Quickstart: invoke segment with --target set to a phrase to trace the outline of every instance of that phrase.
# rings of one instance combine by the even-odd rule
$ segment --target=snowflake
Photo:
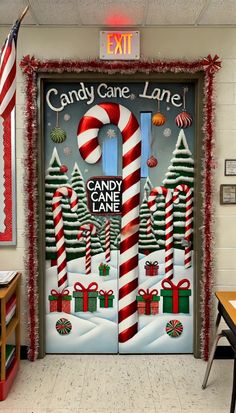
[[[115,130],[110,128],[111,129],[108,129],[107,133],[107,137],[111,138],[115,138],[116,137],[116,133]]]
[[[63,151],[66,156],[68,156],[72,154],[72,149],[71,148],[67,146],[67,147],[64,148]]]
[[[69,121],[71,117],[69,114],[65,114],[64,116],[64,120],[67,121]]]
[[[48,126],[51,126],[51,122],[48,122]]]
[[[88,169],[85,169],[84,172],[87,173],[88,173]]]
[[[170,128],[165,128],[163,132],[163,135],[166,137],[170,137],[172,132]]]
[[[170,109],[169,105],[167,108],[167,111],[171,110]]]
[[[131,93],[130,98],[131,100],[135,100],[136,99],[136,95],[133,93]]]

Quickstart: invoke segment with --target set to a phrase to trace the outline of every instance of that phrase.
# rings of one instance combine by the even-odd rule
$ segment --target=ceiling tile
[[[77,0],[30,0],[30,5],[31,3],[32,10],[38,21],[42,25],[73,25],[80,24],[78,9]]]
[[[206,2],[203,0],[149,0],[149,5],[147,14],[146,25],[189,25],[195,23]]]
[[[143,19],[145,10],[145,6],[146,2],[143,0],[118,0],[120,1],[112,0],[78,0],[78,4],[80,17],[82,24],[87,25],[115,26],[141,25],[143,23]]]
[[[205,24],[203,25],[210,24],[208,25],[214,24],[212,25],[223,24],[227,25],[232,24],[236,25],[236,0],[212,0],[199,22],[199,24]]]
[[[22,13],[28,3],[26,0],[1,0],[0,3],[0,25],[3,24],[7,24],[12,25]],[[31,13],[30,9],[29,9],[22,23],[25,24],[35,24],[35,21]]]

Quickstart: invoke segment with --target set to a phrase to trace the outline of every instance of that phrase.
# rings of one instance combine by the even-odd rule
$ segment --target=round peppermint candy
[[[63,318],[60,318],[56,323],[56,328],[57,332],[61,335],[66,335],[70,334],[71,330],[72,330],[72,326],[71,322],[67,319]]]
[[[174,338],[179,337],[182,333],[183,331],[183,327],[182,323],[178,320],[170,320],[166,325],[166,332],[170,337]]]

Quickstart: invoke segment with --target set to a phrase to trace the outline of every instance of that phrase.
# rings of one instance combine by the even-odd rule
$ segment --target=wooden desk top
[[[223,306],[234,323],[236,326],[236,308],[229,302],[235,300],[236,302],[236,291],[233,292],[229,291],[219,291],[221,292],[216,292],[215,294],[217,298]]]
[[[17,273],[17,274],[9,284],[5,287],[0,288],[0,299],[1,299],[9,295],[15,288],[18,282],[20,277],[21,277],[21,273]]]

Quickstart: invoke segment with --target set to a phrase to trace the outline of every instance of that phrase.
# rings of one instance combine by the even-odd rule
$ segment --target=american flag
[[[18,31],[20,26],[20,20],[17,20],[10,32],[2,48],[0,58],[0,116],[5,120],[10,114],[15,107],[16,99],[16,47]]]

